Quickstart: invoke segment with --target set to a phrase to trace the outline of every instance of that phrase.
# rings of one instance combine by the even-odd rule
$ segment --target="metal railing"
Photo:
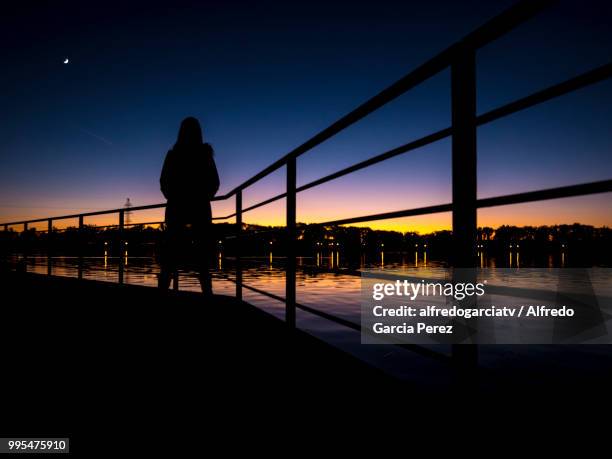
[[[238,242],[243,235],[243,214],[281,199],[286,199],[286,232],[289,241],[296,241],[296,194],[448,137],[452,137],[452,202],[442,204],[322,222],[317,223],[323,225],[337,225],[446,212],[452,212],[453,252],[451,256],[452,266],[472,267],[477,225],[477,209],[481,208],[587,195],[612,191],[612,180],[608,180],[487,198],[477,199],[477,160],[476,135],[478,127],[612,77],[612,62],[479,115],[476,112],[476,51],[508,32],[553,4],[554,0],[532,0],[519,2],[417,68],[267,167],[227,193],[213,199],[219,201],[235,197],[235,212],[229,215],[213,218],[213,220],[226,220],[235,217]],[[374,156],[328,175],[300,186],[296,186],[297,158],[447,68],[450,68],[452,125],[448,127]],[[242,287],[261,293],[285,303],[287,324],[295,327],[296,307],[342,324],[347,321],[296,303],[296,261],[295,244],[288,243],[285,297],[276,296],[243,284],[239,249],[236,259],[236,297],[242,299]],[[282,193],[247,207],[243,207],[242,194],[244,190],[282,167],[286,167],[286,190]],[[49,233],[53,231],[53,220],[79,218],[79,228],[83,230],[83,218],[114,213],[119,214],[119,233],[125,229],[125,208],[5,223],[4,230],[13,225],[22,225],[26,231],[28,224],[47,221]],[[129,212],[166,207],[162,204],[130,207]],[[353,328],[357,325],[346,323]]]

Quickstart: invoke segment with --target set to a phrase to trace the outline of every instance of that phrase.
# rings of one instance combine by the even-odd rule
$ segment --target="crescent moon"
[[[65,64],[68,64],[69,63],[69,59],[68,58],[64,58],[66,59],[62,62]]]

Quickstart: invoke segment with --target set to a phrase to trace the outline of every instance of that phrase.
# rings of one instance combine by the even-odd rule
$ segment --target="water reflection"
[[[446,263],[425,250],[406,253],[385,252],[384,248],[370,255],[363,253],[352,257],[344,252],[341,258],[339,249],[325,247],[310,257],[299,257],[296,279],[298,303],[315,308],[356,323],[360,323],[361,279],[336,268],[360,269],[373,268],[396,270],[409,275],[428,277],[435,276],[438,268],[445,267]],[[26,261],[28,271],[44,274],[52,271],[54,275],[78,277],[80,270],[84,279],[112,282],[118,282],[122,271],[124,283],[152,286],[156,286],[159,267],[154,257],[129,256],[126,250],[122,257],[110,256],[107,248],[100,257],[65,257],[29,256]],[[359,356],[375,364],[388,362],[387,352],[381,352],[379,363],[374,356],[364,354],[377,352],[378,347],[360,346],[359,334],[333,322],[298,310],[298,326]],[[242,258],[242,282],[246,285],[281,297],[285,296],[285,261],[283,257],[275,257],[271,250],[262,256]],[[483,247],[479,247],[480,267],[506,267],[507,262],[512,267],[535,266],[564,267],[567,262],[564,252],[534,258],[528,254],[521,257],[518,250],[513,250],[497,258],[486,254]],[[231,296],[236,295],[236,267],[234,258],[225,257],[219,250],[213,274],[213,289],[215,293]],[[285,304],[243,287],[242,299],[284,320]],[[185,271],[179,273],[180,290],[201,291],[196,273]],[[516,281],[522,285],[540,288],[548,281],[555,288],[557,281],[556,276],[532,278],[525,274]],[[404,351],[392,348],[395,356]],[[325,272],[324,268],[334,268],[333,272]]]
[[[340,251],[335,245],[328,251],[319,251],[312,257],[298,257],[297,264],[299,268],[297,279],[301,287],[299,292],[306,301],[315,301],[328,307],[338,303],[343,303],[345,298],[352,295],[344,289],[349,285],[357,285],[360,278],[339,272],[327,273],[319,271],[311,271],[310,267],[336,270],[349,267],[354,270],[372,268],[397,270],[407,272],[416,270],[428,272],[432,269],[446,266],[446,262],[431,259],[425,247],[416,247],[412,258],[406,253],[386,252],[382,250],[375,257],[362,253],[353,258],[349,256],[341,257]],[[154,257],[129,256],[128,250],[122,253],[122,257],[110,256],[106,246],[102,257],[66,257],[29,256],[27,260],[29,270],[42,273],[52,272],[56,275],[77,277],[81,269],[83,278],[117,282],[122,272],[126,283],[156,286],[159,267]],[[253,257],[243,258],[243,279],[244,283],[255,282],[263,290],[284,296],[284,257],[275,257],[271,250],[266,257]],[[235,291],[231,281],[236,276],[233,258],[227,258],[219,250],[214,271],[216,289],[219,293]],[[552,254],[544,256],[545,263],[538,263],[533,260],[526,266],[566,267],[566,254],[563,250],[556,262]],[[195,274],[190,272],[180,272],[180,289],[199,291],[199,286]],[[500,265],[519,269],[524,264],[517,245],[508,251],[506,261]],[[498,264],[495,257],[490,256],[479,246],[478,258],[480,267],[494,267]],[[323,303],[320,297],[323,287],[328,289],[328,295],[333,289],[333,298],[326,298]]]

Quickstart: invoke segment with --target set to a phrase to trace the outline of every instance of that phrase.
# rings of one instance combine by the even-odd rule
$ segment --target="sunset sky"
[[[180,121],[191,114],[201,120],[205,137],[215,148],[222,195],[507,7],[514,1],[450,1],[406,2],[381,0],[374,2],[149,2],[50,3],[13,6],[0,17],[1,58],[0,93],[3,114],[0,126],[0,222],[121,207],[128,196],[135,206],[163,202],[158,180],[164,156],[174,142]],[[612,178],[612,82],[606,81],[480,128],[478,134],[479,198]],[[565,1],[478,52],[478,109],[481,113],[609,62],[612,39],[612,3],[601,1]],[[297,195],[300,222],[323,221],[450,202],[450,142],[449,138]],[[450,125],[449,71],[445,71],[298,159],[299,185]],[[612,200],[608,194],[480,210],[478,225],[580,223],[612,226]],[[426,232],[450,227],[450,213],[369,223],[376,228]],[[245,207],[284,191],[283,168],[244,192]],[[244,215],[247,223],[284,224],[284,200]],[[234,199],[213,205],[216,216],[233,213]],[[160,211],[134,214],[133,221],[159,220]],[[98,217],[85,223],[110,224],[109,217]]]

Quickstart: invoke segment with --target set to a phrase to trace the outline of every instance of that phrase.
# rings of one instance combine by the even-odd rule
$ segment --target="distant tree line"
[[[69,254],[100,255],[106,252],[110,256],[127,251],[131,255],[154,255],[163,234],[162,228],[139,225],[130,226],[120,233],[117,227],[98,227],[85,225],[81,231],[75,227],[52,231],[51,235],[33,230],[23,231],[0,231],[0,245],[3,253],[19,252],[46,253],[48,249],[58,254]],[[312,224],[298,224],[296,245],[299,255],[311,255],[318,252],[325,253],[340,250],[345,256],[353,254],[384,252],[425,252],[444,257],[452,250],[452,232],[447,230],[425,233],[376,230],[366,227],[340,226],[324,226]],[[511,250],[542,252],[563,250],[572,251],[597,251],[612,259],[612,229],[575,223],[570,225],[534,226],[512,226],[504,225],[497,228],[479,227],[474,251],[501,253]],[[216,250],[233,256],[239,249],[241,254],[266,256],[271,252],[277,255],[283,255],[287,242],[284,227],[278,227],[244,224],[239,238],[235,224],[223,223],[213,225],[213,237]]]

